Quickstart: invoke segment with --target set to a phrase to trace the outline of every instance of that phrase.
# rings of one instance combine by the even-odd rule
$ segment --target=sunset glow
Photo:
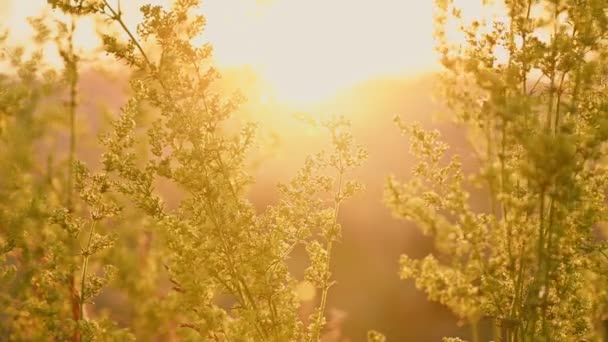
[[[209,0],[202,3],[201,13],[207,17],[207,30],[201,41],[210,41],[214,46],[216,64],[220,67],[231,67],[250,66],[268,86],[267,95],[292,105],[302,105],[316,102],[333,95],[336,91],[368,79],[385,75],[403,74],[409,75],[432,68],[435,64],[432,36],[432,1],[367,0],[355,2],[344,0],[329,1],[319,0]],[[30,35],[32,31],[23,20],[24,14],[35,15],[45,7],[45,1],[29,2],[10,0],[2,10],[5,24],[16,42]],[[91,49],[100,43],[95,34],[94,23],[90,20],[78,25],[75,44],[82,49]],[[140,18],[137,1],[122,1],[126,21],[133,27]],[[46,54],[50,63],[57,64],[61,62],[57,53],[49,48]],[[161,4],[167,1],[158,0],[153,2]]]
[[[309,342],[386,341],[608,341],[608,4],[605,0],[0,0],[0,335],[11,341],[305,341]]]
[[[339,89],[367,79],[387,74],[414,73],[433,66],[432,17],[432,1],[419,2],[387,0],[373,1],[276,0],[267,4],[256,4],[253,0],[240,11],[235,11],[237,0],[227,2],[209,1],[207,7],[209,25],[208,39],[222,43],[216,45],[216,56],[220,65],[250,64],[274,87],[278,97],[296,103],[309,103],[327,97]]]

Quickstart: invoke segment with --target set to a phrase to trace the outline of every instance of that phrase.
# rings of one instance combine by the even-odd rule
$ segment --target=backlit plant
[[[351,174],[366,158],[366,151],[354,142],[347,119],[340,117],[322,121],[304,118],[313,129],[325,131],[332,149],[310,155],[290,181],[278,185],[278,200],[265,208],[255,208],[247,196],[253,182],[249,164],[257,146],[256,124],[244,121],[237,112],[245,99],[237,92],[230,95],[217,80],[220,73],[211,65],[212,45],[196,44],[204,30],[205,18],[197,14],[201,0],[175,0],[170,7],[142,5],[142,21],[132,28],[125,20],[118,0],[47,0],[55,12],[29,21],[35,32],[35,52],[8,45],[6,35],[0,35],[0,64],[10,66],[0,74],[0,334],[16,341],[154,341],[328,341],[326,318],[332,280],[332,253],[342,234],[338,219],[342,203],[364,188]],[[601,339],[606,318],[608,261],[606,237],[608,174],[608,3],[604,0],[506,0],[484,6],[503,15],[472,19],[451,0],[436,0],[436,36],[444,72],[440,77],[441,95],[451,114],[469,133],[477,168],[469,175],[437,133],[396,118],[397,127],[410,138],[410,150],[417,159],[411,180],[403,182],[391,176],[386,184],[385,200],[396,216],[412,221],[435,241],[436,252],[419,261],[404,255],[400,261],[400,278],[412,278],[431,300],[445,305],[463,322],[471,325],[473,340],[479,340],[481,321],[492,320],[497,341],[572,341]],[[130,75],[128,98],[119,111],[113,111],[110,125],[99,124],[100,163],[83,162],[78,148],[86,143],[84,121],[94,119],[80,105],[79,85],[84,63],[73,43],[79,17],[99,20],[104,53],[112,57],[117,69]],[[45,64],[41,51],[45,45],[54,44],[64,64],[60,72]],[[301,278],[288,259],[301,251],[307,262]],[[300,293],[304,287],[317,295],[310,311],[303,307]],[[380,332],[369,331],[367,341],[387,341]]]
[[[339,118],[316,124],[328,132],[333,146],[332,153],[319,153],[309,157],[292,181],[279,187],[281,198],[276,204],[258,213],[246,198],[247,188],[254,180],[247,173],[246,160],[255,141],[255,124],[241,122],[232,114],[243,100],[240,94],[224,97],[213,81],[220,75],[210,65],[211,45],[195,46],[190,42],[201,33],[206,20],[191,13],[200,5],[199,1],[176,1],[171,9],[148,5],[141,7],[143,20],[133,32],[123,21],[121,9],[105,1],[81,1],[48,1],[52,6],[71,16],[99,16],[122,30],[128,38],[125,42],[112,35],[103,35],[105,50],[134,71],[131,83],[131,97],[107,133],[102,134],[101,170],[93,171],[83,163],[75,161],[73,144],[68,158],[66,200],[50,202],[47,194],[42,195],[45,209],[37,223],[49,231],[48,236],[37,236],[34,248],[43,248],[38,257],[51,260],[41,268],[35,260],[18,260],[22,242],[12,244],[10,232],[17,231],[26,236],[31,231],[18,226],[9,217],[1,223],[8,226],[4,255],[11,260],[4,275],[12,285],[30,268],[32,285],[13,286],[19,297],[6,299],[6,324],[2,325],[8,335],[26,339],[47,338],[81,340],[173,339],[227,341],[317,341],[322,337],[328,293],[332,284],[330,266],[332,246],[342,236],[337,220],[340,204],[362,188],[358,183],[349,179],[348,173],[365,159],[365,151],[354,145],[346,120]],[[297,291],[298,280],[292,276],[286,262],[293,250],[302,245],[311,261],[302,280],[318,290],[319,303],[308,319],[302,319]],[[119,329],[98,310],[93,300],[104,289],[128,294],[127,305],[134,313],[129,329]],[[62,54],[65,58],[69,98],[66,114],[74,131],[77,58],[70,49]],[[156,189],[160,182],[170,185],[179,196],[174,209],[169,209]],[[21,298],[36,300],[39,310],[22,306]],[[37,294],[37,278],[42,278],[49,293]],[[32,195],[20,193],[21,198],[33,201]],[[80,200],[71,197],[74,191]]]
[[[607,253],[602,223],[607,220],[606,191],[608,187],[608,111],[606,73],[608,50],[608,3],[604,1],[532,0],[512,0],[486,6],[505,15],[467,20],[453,1],[437,1],[436,33],[441,61],[445,69],[441,79],[441,96],[458,122],[468,130],[472,148],[479,164],[478,169],[470,175],[463,174],[458,156],[449,157],[448,146],[440,141],[438,132],[425,130],[397,119],[399,128],[410,137],[410,151],[420,159],[413,168],[413,180],[404,183],[390,177],[386,186],[386,201],[396,215],[415,222],[424,233],[434,237],[437,253],[416,261],[405,255],[401,258],[401,278],[415,280],[417,287],[425,291],[430,299],[444,304],[461,319],[473,326],[473,339],[478,340],[477,324],[482,318],[491,317],[495,323],[495,339],[506,341],[566,341],[598,339],[602,337],[606,312]],[[481,185],[487,194],[487,210],[472,209],[471,185]],[[459,26],[462,44],[451,38]]]

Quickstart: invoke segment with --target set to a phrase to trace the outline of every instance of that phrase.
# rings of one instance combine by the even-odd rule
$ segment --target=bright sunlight
[[[442,341],[451,342],[608,341],[608,27],[608,0],[0,0],[0,341],[164,341],[333,342]]]
[[[269,88],[263,90],[265,98],[271,97],[282,103],[297,107],[311,104],[326,99],[340,90],[365,80],[387,75],[411,75],[436,66],[433,49],[432,30],[432,1],[396,0],[367,0],[359,1],[337,0],[209,0],[204,2],[201,11],[207,17],[207,29],[198,43],[211,42],[214,46],[216,64],[220,67],[231,67],[250,66]],[[22,40],[31,35],[32,30],[22,17],[35,15],[43,11],[44,2],[8,0],[3,6],[0,16],[10,28],[13,41]],[[77,47],[89,50],[99,45],[99,39],[95,35],[95,26],[91,18],[85,17],[77,26],[75,41]],[[138,1],[121,1],[126,22],[133,28],[140,19]],[[51,63],[59,65],[62,59],[50,46],[46,54]],[[149,2],[160,4],[167,1],[157,0]]]

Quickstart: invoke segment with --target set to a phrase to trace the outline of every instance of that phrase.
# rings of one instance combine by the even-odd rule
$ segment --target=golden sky
[[[272,84],[276,86],[278,98],[286,98],[294,102],[309,102],[331,94],[341,88],[363,80],[387,74],[406,73],[417,73],[432,66],[434,58],[432,36],[432,1],[408,0],[277,0],[261,5],[255,1],[223,0],[227,2],[207,1],[209,26],[208,37],[215,44],[218,62],[233,65],[248,63]],[[238,1],[248,4],[241,7],[237,6]]]
[[[236,67],[248,65],[270,86],[275,97],[293,104],[315,102],[332,95],[338,90],[368,79],[389,75],[413,75],[437,67],[432,38],[432,0],[205,0],[200,11],[207,17],[208,26],[203,39],[214,44],[216,64],[220,67]],[[0,5],[0,23],[9,28],[14,41],[21,41],[30,34],[25,17],[39,13],[45,6],[46,0],[1,0]],[[78,25],[77,45],[88,50],[98,44],[93,21],[88,19]],[[167,0],[138,1],[134,0],[122,0],[122,7],[130,26],[134,27],[138,19],[137,8],[144,3],[163,3]]]

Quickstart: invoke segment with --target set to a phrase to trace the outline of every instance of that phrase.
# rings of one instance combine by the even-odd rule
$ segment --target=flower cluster
[[[292,181],[278,186],[281,197],[277,203],[258,213],[247,199],[247,189],[254,180],[247,172],[246,158],[255,142],[255,124],[242,122],[232,114],[244,100],[238,92],[228,97],[212,82],[220,76],[210,63],[211,45],[195,46],[190,42],[201,33],[206,20],[191,14],[200,1],[176,1],[171,8],[148,5],[141,7],[143,20],[133,32],[123,20],[121,9],[105,1],[73,1],[48,1],[54,7],[73,17],[85,15],[98,16],[123,30],[128,40],[109,35],[103,37],[106,52],[135,71],[131,81],[131,97],[111,125],[101,136],[101,169],[95,171],[75,158],[78,61],[71,39],[75,24],[61,26],[58,35],[67,41],[57,41],[65,63],[65,79],[68,97],[63,114],[68,117],[70,152],[60,167],[65,174],[64,188],[53,190],[30,184],[32,195],[21,190],[10,194],[25,203],[3,203],[0,223],[9,227],[2,235],[4,283],[13,290],[2,300],[11,319],[0,325],[8,335],[29,340],[52,336],[59,340],[90,340],[171,339],[233,341],[320,341],[324,332],[326,303],[331,282],[331,250],[342,234],[338,219],[340,204],[363,188],[348,175],[366,159],[366,152],[354,144],[346,119],[338,118],[315,124],[327,131],[333,150],[309,157]],[[126,329],[119,328],[93,300],[105,294],[126,295],[124,306],[134,314]],[[316,309],[307,320],[301,316],[297,287],[302,280],[314,286],[320,295]],[[3,106],[2,127],[7,126],[4,115],[17,115],[31,96],[25,88],[2,93],[2,101],[15,107]],[[286,263],[295,248],[304,248],[311,262],[300,281],[293,276]],[[6,141],[21,148],[5,158],[13,163],[30,146],[8,135]],[[42,42],[50,34],[44,20],[33,21]],[[29,77],[39,60],[20,64],[23,78]],[[161,183],[179,196],[168,201],[158,187]],[[20,171],[38,180],[31,170],[28,163]],[[2,190],[19,181],[11,178]],[[25,212],[8,216],[19,207]],[[4,132],[16,132],[16,123]],[[44,227],[42,231],[33,229],[37,225]],[[54,203],[50,195],[59,196]]]
[[[404,183],[389,178],[385,199],[397,216],[416,222],[423,232],[435,237],[437,254],[418,261],[403,255],[401,262],[401,278],[414,278],[430,299],[446,305],[459,317],[475,326],[481,318],[490,317],[496,322],[499,339],[510,341],[540,340],[563,341],[587,339],[601,335],[601,325],[606,313],[606,278],[605,236],[597,227],[607,219],[606,192],[608,185],[605,84],[602,80],[608,56],[608,4],[604,1],[534,1],[519,0],[501,2],[504,15],[467,21],[453,1],[437,1],[437,44],[445,70],[441,80],[441,95],[459,123],[468,130],[479,167],[466,183],[457,158],[445,163],[447,146],[438,141],[438,134],[398,122],[402,131],[411,137],[411,150],[421,160],[413,167],[414,179]],[[466,184],[482,186],[487,191],[488,210],[473,211]],[[458,47],[447,37],[450,25],[460,25],[463,43]]]

